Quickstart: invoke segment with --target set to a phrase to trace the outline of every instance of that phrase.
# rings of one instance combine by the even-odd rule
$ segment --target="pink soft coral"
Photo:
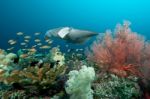
[[[131,74],[142,77],[147,75],[146,73],[148,73],[150,69],[150,44],[146,42],[145,42],[144,38],[140,35],[131,31],[129,27],[130,23],[126,21],[123,25],[117,25],[116,29],[114,34],[113,35],[110,31],[106,31],[105,35],[102,40],[99,40],[99,39],[95,42],[94,43],[91,48],[89,52],[87,53],[88,59],[93,61],[103,70],[125,77]],[[145,72],[144,68],[148,68],[149,70],[146,72]]]

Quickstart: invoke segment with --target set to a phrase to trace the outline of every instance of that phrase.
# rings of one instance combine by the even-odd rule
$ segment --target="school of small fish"
[[[34,33],[34,37],[29,36],[31,35],[26,35],[26,34],[22,32],[18,32],[17,34],[16,32],[16,36],[21,39],[16,40],[14,39],[12,39],[8,40],[8,44],[11,46],[8,48],[7,47],[7,51],[11,51],[15,49],[14,45],[20,45],[20,47],[22,50],[26,50],[32,53],[35,53],[37,50],[36,49],[44,50],[52,48],[51,47],[52,42],[53,44],[53,40],[49,39],[45,39],[43,43],[43,39],[42,41],[39,36],[42,34],[39,32]],[[83,51],[83,49],[75,49],[69,48],[69,46],[67,43],[65,46],[67,50],[67,52],[71,52],[76,51],[76,52]],[[28,55],[22,55],[22,57],[26,57]]]
[[[26,34],[22,32],[18,32],[17,34],[16,32],[16,36],[20,38],[23,37],[23,41],[19,40],[21,39],[17,40],[13,39],[8,40],[8,44],[11,46],[8,48],[7,47],[7,51],[11,51],[15,49],[14,45],[20,45],[21,49],[22,49],[34,52],[37,51],[35,49],[36,47],[40,49],[49,49],[50,47],[50,43],[51,45],[53,41],[49,39],[50,40],[45,40],[45,43],[47,44],[42,43],[42,40],[39,39],[41,38],[37,37],[41,35],[41,33],[39,32],[34,33],[34,36],[36,37],[31,37],[30,35],[26,35]],[[36,42],[33,44],[31,45],[33,46],[29,47],[27,46],[30,45],[32,41]]]

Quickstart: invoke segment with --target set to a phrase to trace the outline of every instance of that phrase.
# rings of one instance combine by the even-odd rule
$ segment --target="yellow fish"
[[[25,42],[21,42],[23,43],[21,43],[19,44],[23,46],[27,44]]]
[[[42,40],[38,39],[33,40],[38,43],[38,42],[42,42],[40,41]]]
[[[44,45],[39,48],[41,49],[49,49],[51,47],[47,45]]]
[[[41,43],[36,44],[39,46],[40,46],[43,44]]]
[[[31,39],[31,36],[24,36],[25,39]]]
[[[24,41],[28,43],[30,41],[26,39]]]
[[[36,35],[37,36],[41,34],[42,33],[38,32],[33,35]]]
[[[13,45],[17,43],[17,41],[15,40],[10,40],[7,42],[11,45]]]
[[[20,32],[16,33],[18,36],[20,36],[24,34],[23,32]]]
[[[12,48],[9,48],[6,50],[10,51],[14,49],[14,47],[10,47]]]

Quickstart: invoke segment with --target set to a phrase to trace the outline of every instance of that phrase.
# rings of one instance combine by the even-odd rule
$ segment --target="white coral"
[[[7,53],[3,51],[3,53],[0,53],[0,67],[3,68],[1,67],[10,65],[13,61],[13,59],[17,57],[17,55],[13,53],[11,53],[7,54]]]
[[[91,88],[91,84],[95,77],[95,72],[93,67],[88,67],[84,65],[79,71],[75,70],[74,70],[70,72],[69,73],[69,79],[66,83],[67,87],[65,88],[67,93],[71,95],[70,99],[93,99],[93,94],[92,96],[93,90]]]
[[[51,56],[51,60],[55,62],[59,61],[58,62],[58,64],[61,66],[65,64],[65,58],[63,53],[61,53],[60,49],[58,47],[54,47],[54,48],[50,50]]]

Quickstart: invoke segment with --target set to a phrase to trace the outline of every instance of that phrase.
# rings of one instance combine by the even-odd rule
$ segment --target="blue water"
[[[65,26],[70,26],[76,28],[89,30],[97,32],[105,32],[106,29],[114,29],[115,25],[118,23],[123,22],[123,20],[128,20],[132,22],[132,27],[131,25],[132,30],[139,33],[143,35],[148,39],[150,39],[150,5],[150,0],[0,0],[0,48],[6,48],[8,47],[7,40],[11,38],[15,38],[16,36],[16,32],[25,32],[26,34],[33,35],[33,33],[37,32],[41,32],[44,34],[48,30],[52,28],[60,27]],[[60,43],[59,41],[58,44]]]

